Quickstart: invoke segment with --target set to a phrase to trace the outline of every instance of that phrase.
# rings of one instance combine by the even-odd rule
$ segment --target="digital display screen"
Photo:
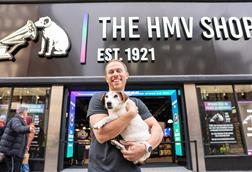
[[[171,128],[165,128],[164,131],[164,136],[166,137],[170,137],[171,135]]]

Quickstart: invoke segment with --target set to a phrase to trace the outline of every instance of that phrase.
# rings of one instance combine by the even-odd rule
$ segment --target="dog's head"
[[[39,28],[45,28],[50,26],[52,22],[51,18],[47,16],[45,17],[43,17],[39,18],[39,20],[35,22],[35,26]]]
[[[124,104],[128,98],[128,97],[124,92],[120,92],[110,91],[106,93],[105,93],[102,98],[102,102],[103,102],[106,108],[106,109],[116,111],[120,109],[122,104]]]

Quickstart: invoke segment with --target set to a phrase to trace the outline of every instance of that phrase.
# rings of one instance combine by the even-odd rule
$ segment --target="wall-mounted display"
[[[205,155],[219,155],[240,154],[244,154],[244,144],[242,143],[241,124],[239,119],[239,115],[237,112],[235,102],[234,93],[231,85],[218,86],[214,85],[214,86],[209,85],[207,86],[203,85],[201,86],[197,86],[198,97],[200,110],[201,120],[204,141]]]

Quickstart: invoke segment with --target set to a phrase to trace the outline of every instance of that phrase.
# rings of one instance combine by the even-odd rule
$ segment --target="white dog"
[[[131,100],[128,97],[124,92],[115,92],[111,91],[104,94],[103,98],[105,105],[105,106],[108,111],[109,116],[104,118],[96,123],[93,127],[94,129],[98,129],[102,127],[106,124],[122,115],[126,113],[126,105],[127,103],[131,103],[136,104]],[[150,134],[148,125],[144,122],[139,114],[137,114],[130,122],[126,129],[121,133],[120,134],[125,141],[133,141],[137,142],[144,143],[150,138]],[[139,164],[143,164],[146,159],[149,158],[150,154],[149,152],[146,152],[142,157],[135,161],[133,162],[136,164],[141,163]],[[119,142],[115,140],[111,140],[111,143],[120,149],[125,149],[124,145],[120,144]]]
[[[42,35],[41,49],[39,53],[37,54],[42,55],[48,56],[55,55],[59,56],[64,55],[62,56],[67,55],[68,50],[70,47],[70,42],[68,37],[65,31],[60,27],[53,21],[52,21],[50,17],[46,16],[47,17],[43,17],[39,18],[39,20],[35,22],[35,26],[40,29],[42,30],[43,36]]]

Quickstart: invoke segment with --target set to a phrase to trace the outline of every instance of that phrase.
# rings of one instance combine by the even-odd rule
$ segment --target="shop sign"
[[[201,18],[199,22],[197,27],[194,26],[195,22],[193,17],[176,17],[178,16],[170,17],[165,16],[161,17],[149,17],[141,18],[137,16],[125,17],[99,17],[99,22],[102,29],[102,34],[100,37],[103,42],[110,41],[116,42],[118,40],[123,40],[128,39],[127,41],[133,42],[137,40],[146,39],[146,37],[150,43],[154,39],[158,40],[163,39],[167,40],[171,38],[175,38],[179,40],[184,37],[187,40],[191,40],[195,36],[197,37],[200,36],[205,40],[213,40],[211,39],[220,40],[228,40],[226,39],[237,40],[242,39],[247,40],[251,38],[252,22],[252,17],[228,17],[230,18],[222,17],[209,17],[205,16]],[[155,62],[156,56],[154,47],[130,47],[123,49],[119,47],[111,47],[103,48],[105,47],[98,48],[97,53],[97,62],[102,62],[109,61],[112,59],[125,60],[129,62]],[[193,28],[199,28],[202,30],[200,35],[193,35],[194,31]],[[140,21],[144,21],[145,25],[140,27]],[[143,27],[147,32],[146,34],[142,34],[146,32],[140,31]],[[112,34],[108,32],[112,30]]]

